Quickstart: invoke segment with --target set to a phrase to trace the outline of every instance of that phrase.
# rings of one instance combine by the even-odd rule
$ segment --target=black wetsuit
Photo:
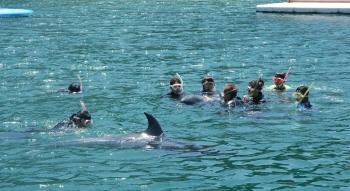
[[[80,111],[77,113],[73,114],[67,119],[65,119],[56,125],[54,126],[52,130],[56,131],[57,130],[63,130],[65,129],[74,127],[81,128],[80,124],[81,120],[91,120],[91,116],[89,112],[85,110],[86,111]],[[82,127],[84,127],[83,125]]]
[[[234,98],[229,101],[225,103],[226,106],[231,108],[236,107],[243,107],[244,105],[244,103],[240,97],[236,97]]]
[[[252,99],[250,101],[251,104],[258,104],[265,103],[266,102],[264,98],[264,94],[263,96],[262,92],[259,92],[257,97],[252,97]]]
[[[307,98],[305,98],[300,102],[298,103],[297,108],[300,109],[311,109],[312,105],[311,104]]]

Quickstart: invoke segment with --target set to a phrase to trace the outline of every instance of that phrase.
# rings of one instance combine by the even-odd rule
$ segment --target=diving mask
[[[282,84],[286,81],[284,79],[277,77],[273,77],[272,79],[275,85],[276,84],[278,86],[284,85]]]
[[[224,94],[223,96],[227,96],[231,94],[232,94],[232,93],[237,95],[237,91],[239,91],[237,89],[233,89],[229,91]]]
[[[179,94],[183,92],[183,81],[181,77],[178,73],[176,73],[175,78],[179,80],[177,81],[181,83],[177,83],[175,82],[174,84],[170,85],[170,88],[173,93],[175,93]]]
[[[294,92],[293,95],[295,97],[298,102],[300,102],[306,97],[307,97],[308,94],[310,90],[313,85],[313,83],[311,83],[307,90],[306,90],[304,94],[303,94],[300,92]]]
[[[183,89],[183,85],[181,84],[175,83],[177,84],[170,85],[171,91],[175,93],[182,93]]]
[[[294,92],[293,95],[298,102],[300,102],[304,99],[304,95],[302,93],[298,92]]]

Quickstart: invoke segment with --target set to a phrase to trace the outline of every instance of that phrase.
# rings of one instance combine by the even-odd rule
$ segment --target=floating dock
[[[28,16],[32,14],[33,12],[32,10],[26,9],[12,9],[0,8],[0,17],[13,17]]]
[[[335,1],[329,0],[290,0],[290,1],[283,3],[278,3],[259,5],[256,6],[256,12],[278,13],[309,13],[332,14],[350,14],[350,0],[333,0]]]

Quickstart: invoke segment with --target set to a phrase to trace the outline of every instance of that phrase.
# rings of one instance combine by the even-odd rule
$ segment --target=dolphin
[[[164,133],[157,119],[152,115],[144,111],[144,113],[148,121],[148,125],[147,129],[142,132],[136,133],[132,133],[124,135],[111,136],[107,136],[92,138],[84,138],[77,140],[68,142],[68,145],[79,145],[86,146],[90,145],[94,146],[101,145],[107,145],[116,146],[122,148],[141,148],[160,149],[175,150],[179,149],[186,150],[192,150],[198,150],[204,147],[198,146],[193,144],[189,144],[184,142],[175,141],[167,138]],[[60,143],[54,145],[59,147]],[[67,145],[67,142],[64,142],[63,145]]]
[[[187,95],[181,98],[180,102],[189,105],[193,105],[201,103],[205,103],[215,101],[220,101],[220,99],[219,95],[215,94],[215,92],[211,93],[203,92],[202,93],[201,95],[195,95],[197,94],[191,95]]]
[[[199,103],[207,101],[205,99],[202,95],[188,95],[184,97],[181,100],[182,103],[189,105],[193,105]]]

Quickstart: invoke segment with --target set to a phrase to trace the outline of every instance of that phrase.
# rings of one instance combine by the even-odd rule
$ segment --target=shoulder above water
[[[285,89],[283,90],[278,90],[276,85],[271,85],[267,87],[268,90],[273,91],[287,91],[291,89],[291,86],[287,85],[283,85],[285,86]]]

